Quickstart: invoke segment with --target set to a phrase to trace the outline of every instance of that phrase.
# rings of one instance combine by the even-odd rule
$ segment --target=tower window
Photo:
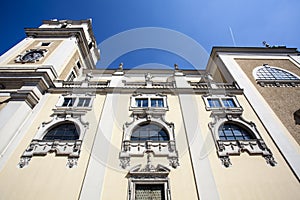
[[[79,69],[81,68],[81,64],[79,60],[77,63],[78,70]]]
[[[90,50],[93,46],[93,42],[90,42],[88,45]]]
[[[43,140],[75,140],[79,139],[79,133],[74,123],[68,122],[70,123],[59,124],[61,125],[56,126],[48,131],[46,135],[44,136]]]
[[[67,81],[73,81],[76,77],[73,71],[72,71],[68,78],[67,77]]]
[[[42,41],[41,46],[49,46],[51,42],[43,42]]]

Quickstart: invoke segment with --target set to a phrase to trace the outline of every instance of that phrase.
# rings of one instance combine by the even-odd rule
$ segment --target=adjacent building
[[[205,70],[181,70],[180,66],[174,65],[174,69],[124,69],[122,65],[115,69],[96,69],[96,62],[101,58],[92,29],[91,20],[48,20],[37,28],[25,28],[27,37],[0,57],[0,199],[88,199],[125,199],[129,200],[152,199],[174,200],[189,199],[298,199],[300,195],[300,58],[300,54],[295,48],[277,47],[214,47]]]

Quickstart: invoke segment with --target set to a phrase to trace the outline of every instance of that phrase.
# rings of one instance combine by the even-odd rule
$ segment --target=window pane
[[[258,70],[256,74],[258,78],[258,79],[275,80],[273,79],[280,80],[300,80],[297,77],[290,73],[286,71],[279,69],[271,67],[267,65]]]
[[[151,107],[164,107],[163,100],[164,99],[151,99]]]
[[[136,140],[141,141],[145,141],[149,140],[154,141],[168,141],[169,139],[169,137],[166,130],[163,128],[155,124],[151,124],[147,123],[148,124],[143,124],[134,129],[132,134],[131,136],[131,140],[136,141]]]
[[[209,107],[221,107],[221,105],[219,99],[207,99],[209,104]]]
[[[79,139],[79,135],[78,131],[76,127],[73,123],[65,123],[67,124],[62,124],[55,127],[51,129],[47,133],[44,137],[43,139],[46,140],[75,140]]]
[[[148,99],[144,98],[143,99],[141,98],[139,99],[135,99],[136,103],[136,107],[148,107]]]
[[[76,98],[64,98],[64,102],[63,102],[62,106],[68,107],[72,107],[74,104]]]
[[[225,123],[224,125],[220,127],[218,132],[220,140],[245,140],[254,139],[254,137],[248,131],[241,127],[237,125],[229,123]]]
[[[79,98],[79,100],[77,106],[80,107],[89,107],[90,101],[92,99],[88,98]]]
[[[236,105],[233,99],[222,99],[223,105],[226,107],[236,107]]]

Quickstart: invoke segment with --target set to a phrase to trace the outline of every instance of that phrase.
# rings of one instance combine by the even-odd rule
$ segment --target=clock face
[[[27,53],[23,56],[22,57],[22,61],[27,62],[37,61],[38,60],[43,57],[43,51],[37,50],[33,50],[35,51],[31,51]]]

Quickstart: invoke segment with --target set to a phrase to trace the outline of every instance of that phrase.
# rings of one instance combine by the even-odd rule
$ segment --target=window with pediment
[[[128,200],[142,200],[146,199],[167,200],[171,200],[171,194],[169,184],[169,180],[168,176],[170,171],[167,167],[159,164],[156,166],[152,165],[148,154],[148,160],[146,165],[143,169],[141,164],[134,167],[130,170],[127,176],[129,180],[128,195]]]
[[[22,168],[29,165],[29,161],[35,156],[45,156],[49,153],[54,152],[58,156],[64,156],[68,157],[67,166],[71,168],[77,165],[77,162],[80,155],[80,151],[82,144],[83,139],[89,124],[84,119],[85,114],[91,109],[91,103],[93,96],[91,95],[78,94],[74,95],[63,95],[60,97],[55,109],[53,109],[52,119],[50,121],[42,123],[39,128],[35,136],[29,145],[20,158],[19,167]]]
[[[141,94],[131,96],[130,108],[129,108],[132,112],[131,116],[133,121],[129,122],[126,122],[123,127],[123,138],[120,155],[119,155],[121,168],[125,168],[130,165],[130,159],[133,157],[141,157],[147,153],[151,152],[154,156],[165,157],[168,159],[170,165],[175,168],[179,165],[178,158],[178,153],[176,147],[174,132],[174,124],[170,123],[165,120],[165,114],[169,108],[166,107],[167,103],[166,96],[159,94],[160,95],[148,94],[147,95]],[[140,102],[141,99],[145,99],[145,102],[148,102],[147,106],[141,107],[135,105],[145,105],[147,104],[136,104],[137,100]],[[150,101],[155,98],[155,102]],[[150,104],[155,105],[153,108]],[[156,105],[164,105],[160,107]],[[156,101],[157,99],[162,99],[158,101]],[[164,104],[160,104],[161,101]]]

